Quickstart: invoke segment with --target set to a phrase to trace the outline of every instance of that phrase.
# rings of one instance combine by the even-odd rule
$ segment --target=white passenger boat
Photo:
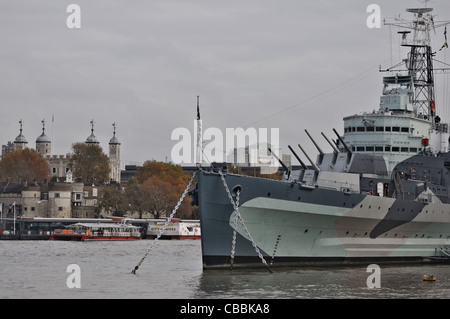
[[[65,229],[56,229],[54,233],[50,238],[55,240],[82,241],[108,240],[112,241],[121,240],[138,240],[143,238],[140,231],[140,227],[121,223],[77,223],[65,227]]]

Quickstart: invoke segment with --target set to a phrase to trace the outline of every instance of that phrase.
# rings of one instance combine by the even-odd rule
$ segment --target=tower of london
[[[58,181],[68,181],[72,179],[72,174],[70,170],[71,158],[70,154],[64,155],[56,155],[52,154],[52,141],[45,133],[45,120],[42,120],[42,132],[37,138],[35,142],[35,151],[39,154],[47,161],[50,170],[49,174],[51,179],[55,179]],[[109,183],[110,182],[120,183],[121,170],[120,165],[120,148],[121,144],[116,136],[116,123],[113,123],[113,135],[109,142],[109,150],[108,154],[110,169]],[[20,132],[13,142],[9,141],[6,145],[2,145],[2,156],[15,151],[28,148],[28,142],[23,133],[23,120],[19,121]],[[91,134],[86,138],[85,143],[91,145],[101,145],[94,133],[94,120],[91,120]]]

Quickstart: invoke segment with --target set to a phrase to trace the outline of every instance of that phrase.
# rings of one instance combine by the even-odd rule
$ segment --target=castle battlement
[[[45,120],[42,120],[42,133],[36,140],[36,151],[46,160],[49,165],[51,177],[65,178],[70,169],[72,160],[70,152],[65,155],[51,155],[52,151],[52,141],[49,137],[45,135]],[[110,175],[110,181],[120,182],[120,146],[121,144],[116,136],[116,123],[113,123],[113,136],[109,142],[109,156],[111,172]],[[13,142],[9,141],[7,145],[2,145],[2,156],[17,150],[28,148],[28,143],[25,137],[22,133],[23,129],[23,121],[20,119],[20,134]],[[91,134],[85,141],[86,144],[100,144],[94,134],[94,120],[91,120]]]
[[[67,155],[44,155],[43,158],[47,160],[56,160],[54,159],[58,160],[60,159],[63,160],[70,160],[71,156],[70,154],[65,154]]]

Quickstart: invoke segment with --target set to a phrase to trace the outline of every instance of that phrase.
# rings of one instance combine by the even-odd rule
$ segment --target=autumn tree
[[[171,181],[167,181],[160,178],[154,177],[149,177],[141,186],[142,192],[144,196],[143,199],[143,208],[154,216],[154,218],[160,218],[164,213],[168,216],[175,206],[181,194],[176,193],[178,190],[176,185],[174,185]]]
[[[142,186],[138,182],[136,177],[132,177],[128,182],[128,184],[125,190],[125,194],[126,202],[128,207],[128,211],[134,213],[138,213],[140,219],[143,217],[144,209],[144,195],[142,191]]]
[[[99,204],[99,209],[102,210],[102,209],[107,213],[111,213],[112,217],[113,216],[123,217],[128,210],[128,204],[125,193],[121,188],[117,188],[116,185],[110,185],[104,187],[102,195],[102,199]]]
[[[140,212],[142,218],[142,212],[150,212],[155,218],[159,218],[164,215],[168,216],[176,205],[190,178],[190,174],[185,173],[181,167],[173,164],[154,161],[146,161],[138,170],[135,182],[128,186],[127,192],[134,195],[129,199],[134,211]],[[190,216],[192,212],[192,208],[187,195],[177,212],[177,216]]]
[[[81,178],[82,181],[89,184],[99,184],[100,182],[109,180],[110,169],[108,156],[104,154],[102,148],[98,145],[93,145],[82,143],[76,143],[72,145],[72,171],[74,178]]]
[[[0,161],[0,179],[6,179],[9,177],[11,181],[15,181],[24,180],[31,181],[35,180],[42,181],[49,178],[49,174],[50,170],[48,164],[42,156],[35,151],[30,149],[23,150],[19,150],[8,154]]]

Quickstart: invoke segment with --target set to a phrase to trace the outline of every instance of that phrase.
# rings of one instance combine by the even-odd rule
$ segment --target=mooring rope
[[[150,247],[145,254],[132,271],[132,274],[136,274],[136,272],[153,248],[156,243],[162,235],[171,221],[176,212],[181,204],[193,182],[197,172],[194,172],[188,184],[178,202],[167,220],[164,225],[159,231],[158,235],[157,236],[152,243]]]

